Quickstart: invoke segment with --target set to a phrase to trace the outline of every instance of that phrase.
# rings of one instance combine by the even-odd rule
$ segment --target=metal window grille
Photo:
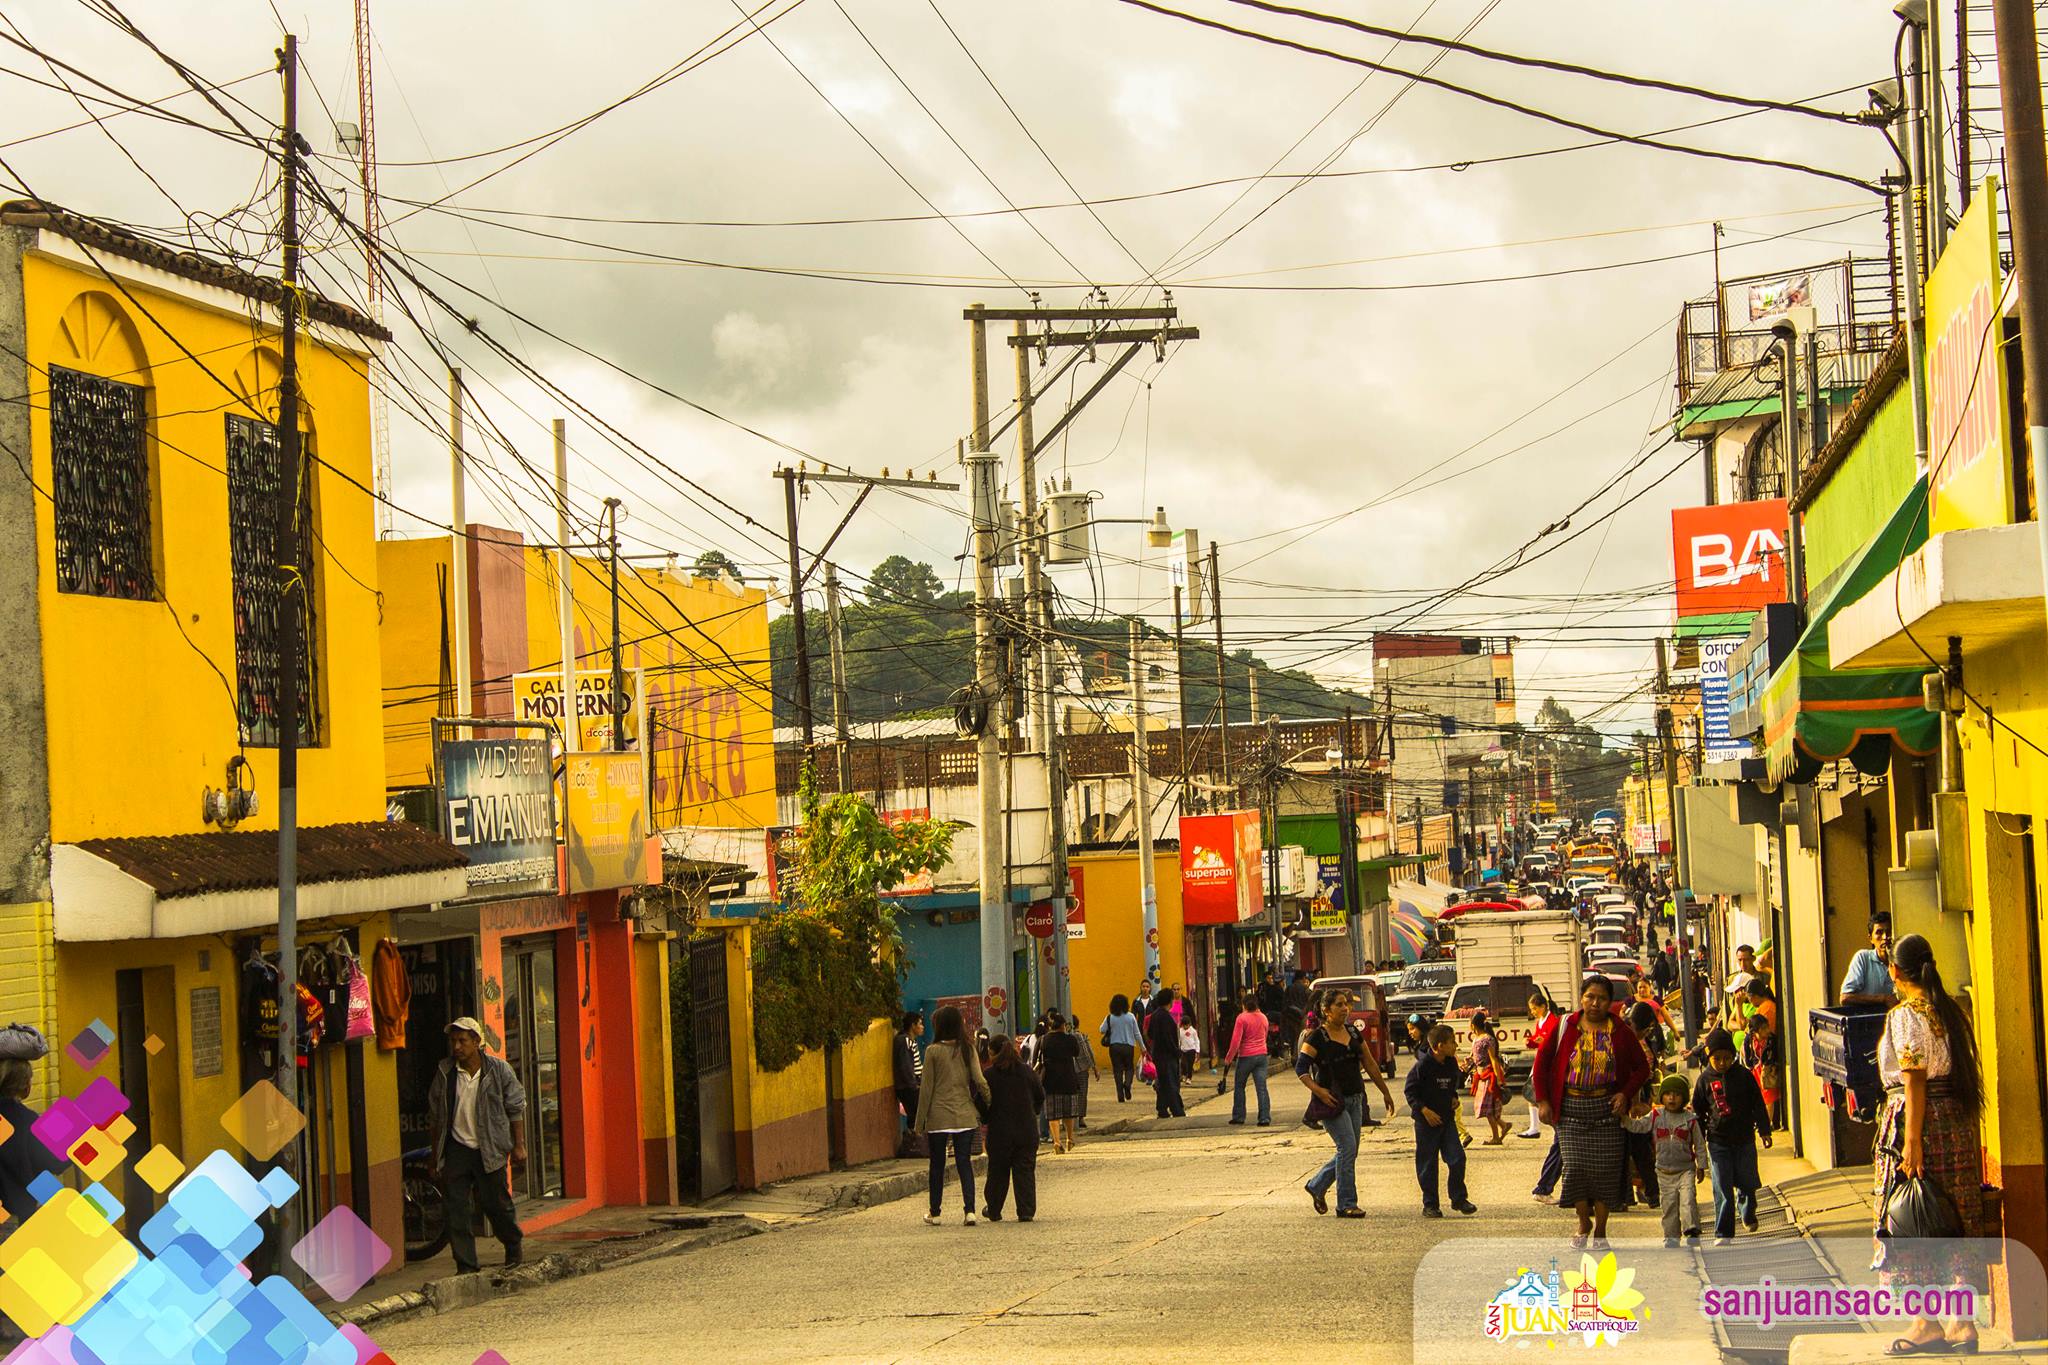
[[[53,366],[49,384],[56,575],[59,592],[148,601],[157,596],[152,559],[146,392],[142,387]]]
[[[277,745],[281,669],[279,635],[282,576],[278,564],[275,512],[282,475],[282,455],[277,426],[231,414],[226,417],[226,455],[237,677],[237,703],[242,739],[246,745],[270,747]],[[316,576],[302,571],[302,653],[296,673],[299,745],[317,745],[320,728]],[[312,513],[311,459],[301,459],[298,517],[301,568],[311,564],[316,544]]]

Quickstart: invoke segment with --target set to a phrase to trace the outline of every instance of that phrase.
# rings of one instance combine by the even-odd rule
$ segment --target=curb
[[[768,1225],[746,1216],[733,1216],[679,1233],[650,1233],[634,1240],[647,1244],[612,1256],[595,1252],[549,1253],[517,1267],[489,1269],[470,1274],[455,1274],[428,1281],[419,1288],[368,1303],[348,1313],[329,1311],[325,1315],[338,1326],[351,1323],[362,1328],[398,1320],[422,1312],[442,1313],[468,1307],[528,1288],[619,1267],[715,1246],[768,1231]]]

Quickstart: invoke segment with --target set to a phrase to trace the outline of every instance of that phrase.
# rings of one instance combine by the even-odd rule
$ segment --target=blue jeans
[[[1234,1096],[1231,1118],[1233,1122],[1242,1122],[1246,1117],[1246,1088],[1248,1079],[1256,1085],[1258,1105],[1257,1122],[1265,1125],[1271,1121],[1271,1108],[1268,1087],[1268,1058],[1264,1055],[1255,1057],[1238,1057],[1235,1062]]]
[[[1308,1181],[1306,1187],[1312,1194],[1322,1196],[1335,1184],[1338,1209],[1358,1207],[1355,1166],[1360,1136],[1363,1110],[1363,1095],[1344,1097],[1344,1108],[1337,1115],[1323,1120],[1323,1127],[1336,1146],[1332,1156]]]
[[[1443,1122],[1433,1127],[1420,1117],[1415,1120],[1416,1154],[1416,1171],[1425,1210],[1439,1207],[1438,1172],[1440,1161],[1447,1169],[1448,1195],[1453,1206],[1467,1202],[1466,1173],[1466,1155],[1454,1124],[1447,1116]]]
[[[1715,1208],[1715,1236],[1723,1238],[1733,1237],[1738,1213],[1745,1220],[1754,1219],[1756,1213],[1755,1196],[1759,1183],[1757,1148],[1753,1139],[1740,1143],[1726,1143],[1710,1140],[1708,1144]]]

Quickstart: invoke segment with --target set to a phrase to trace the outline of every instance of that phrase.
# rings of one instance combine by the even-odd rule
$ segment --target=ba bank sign
[[[1787,501],[1780,499],[1673,510],[1673,554],[1678,616],[1755,610],[1787,599],[1786,570]]]

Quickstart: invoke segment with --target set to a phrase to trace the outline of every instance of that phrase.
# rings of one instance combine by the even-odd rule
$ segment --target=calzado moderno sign
[[[444,830],[450,842],[469,855],[468,882],[472,892],[514,895],[554,888],[557,876],[552,770],[549,741],[541,737],[477,740],[442,740],[440,746]]]

